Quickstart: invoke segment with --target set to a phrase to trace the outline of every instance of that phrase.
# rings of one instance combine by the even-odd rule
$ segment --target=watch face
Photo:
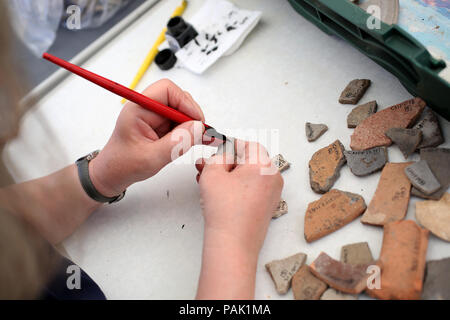
[[[89,153],[86,157],[87,160],[90,161],[96,157],[99,153],[99,150],[96,150],[96,151]]]
[[[112,204],[110,203],[115,203],[123,199],[125,195],[126,191],[126,190],[121,194],[117,197],[117,198],[110,202],[108,203]]]

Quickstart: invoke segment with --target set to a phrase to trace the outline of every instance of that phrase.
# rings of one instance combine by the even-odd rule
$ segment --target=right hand
[[[201,143],[201,140],[195,137],[202,137],[204,116],[200,107],[190,94],[184,91],[170,80],[164,79],[156,82],[143,91],[144,95],[184,113],[197,121],[197,123],[191,121],[180,124],[175,124],[170,120],[129,101],[124,107],[119,116],[113,133],[107,144],[96,158],[92,160],[89,166],[92,181],[98,191],[105,196],[113,197],[121,193],[133,183],[147,179],[158,173],[161,169],[196,143]],[[200,130],[196,134],[195,126]],[[184,147],[179,150],[178,145]]]
[[[205,241],[211,237],[220,238],[224,241],[224,245],[235,246],[234,250],[244,250],[244,253],[256,259],[263,244],[266,233],[273,214],[279,202],[283,185],[283,180],[278,170],[272,162],[265,148],[260,144],[252,142],[237,141],[236,153],[239,160],[235,165],[232,156],[226,154],[216,155],[208,159],[199,159],[195,165],[199,172],[197,179],[199,183],[205,223]],[[257,156],[249,154],[256,151],[258,152]]]

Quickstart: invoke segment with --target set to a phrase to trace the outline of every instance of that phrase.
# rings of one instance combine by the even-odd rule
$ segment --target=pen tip
[[[226,142],[227,138],[225,135],[218,132],[212,127],[209,127],[205,132],[206,135],[212,138],[220,140],[224,142],[224,143]]]

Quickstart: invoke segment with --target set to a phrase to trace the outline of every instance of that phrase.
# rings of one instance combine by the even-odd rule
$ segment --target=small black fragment
[[[236,27],[232,26],[228,26],[227,24],[226,29],[227,33],[228,32],[236,29]]]
[[[213,48],[206,53],[208,55],[212,52],[217,50],[218,48],[218,46],[217,46]]]
[[[201,52],[206,52],[209,46],[208,44],[204,47],[206,48],[201,49]]]

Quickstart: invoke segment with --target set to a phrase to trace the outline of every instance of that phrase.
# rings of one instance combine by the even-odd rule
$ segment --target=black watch
[[[89,174],[89,162],[93,159],[101,152],[97,150],[77,160],[76,163],[78,169],[78,173],[81,184],[84,190],[90,198],[96,201],[103,203],[114,203],[119,201],[125,197],[126,190],[119,195],[114,197],[107,197],[98,192],[91,180]]]

